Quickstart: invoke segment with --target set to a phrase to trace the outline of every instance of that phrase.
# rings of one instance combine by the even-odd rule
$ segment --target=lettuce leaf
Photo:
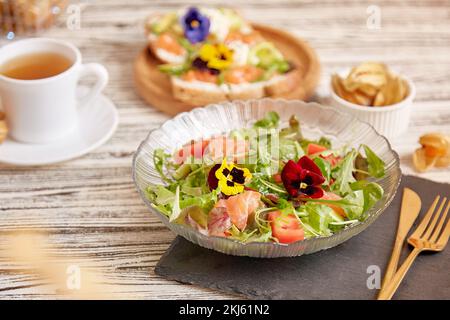
[[[156,171],[158,172],[162,180],[169,183],[173,182],[171,180],[167,178],[167,176],[164,172],[164,166],[166,165],[167,161],[170,156],[169,154],[165,153],[163,149],[156,149],[153,154],[153,160]]]
[[[180,189],[178,185],[175,194],[174,200],[173,202],[171,216],[170,214],[169,221],[171,222],[177,219],[181,213],[180,202]]]
[[[155,200],[154,198],[155,203],[159,205],[163,205],[172,204],[175,198],[175,194],[174,193],[163,186],[159,185],[153,190],[155,195]]]

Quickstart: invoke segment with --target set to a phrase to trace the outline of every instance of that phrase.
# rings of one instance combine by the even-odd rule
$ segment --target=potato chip
[[[367,106],[371,106],[373,102],[373,98],[365,94],[359,90],[358,90],[354,92],[353,97],[357,102],[357,104]]]
[[[385,104],[385,94],[381,91],[379,91],[375,97],[374,101],[373,106],[384,106]]]
[[[408,86],[405,80],[400,77],[390,73],[386,65],[382,63],[372,62],[366,62],[352,68],[347,77],[344,80],[337,75],[333,75],[332,80],[332,86],[336,93],[342,98],[348,101],[359,105],[368,106],[387,106],[401,102],[408,95]]]
[[[378,92],[379,90],[379,89],[369,84],[364,83],[360,83],[358,86],[358,90],[367,95],[368,96],[372,97],[372,101]]]
[[[342,82],[342,78],[341,78],[336,74],[332,76],[332,85],[335,92],[342,98],[353,103],[357,103],[356,101],[351,94],[347,91]]]

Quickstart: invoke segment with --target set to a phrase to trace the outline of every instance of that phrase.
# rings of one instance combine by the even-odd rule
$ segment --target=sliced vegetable
[[[313,143],[309,143],[307,147],[307,154],[309,155],[313,155],[319,153],[320,153],[327,150],[327,148],[321,145],[320,145]]]
[[[248,59],[249,63],[255,66],[257,66],[265,69],[271,67],[273,64],[284,60],[282,53],[270,42],[262,42],[251,48]]]
[[[161,72],[166,73],[170,75],[176,75],[176,76],[184,74],[188,69],[188,66],[184,64],[162,64],[158,66],[158,68]]]
[[[341,206],[335,204],[329,203],[325,203],[323,204],[329,207],[336,213],[341,217],[345,218],[346,216],[346,214],[344,210]],[[320,199],[329,200],[341,200],[342,198],[338,195],[334,193],[330,192],[324,192],[324,194],[322,198]]]
[[[203,140],[199,141],[192,141],[188,144],[184,145],[175,155],[174,159],[175,163],[181,164],[182,163],[189,157],[193,157],[198,159],[202,158],[206,148],[209,144],[209,140]]]
[[[278,240],[278,242],[282,243],[287,244],[302,240],[304,239],[304,232],[301,223],[297,217],[293,214],[283,214],[279,211],[273,211],[268,214],[268,219],[270,223],[272,231],[272,236]]]

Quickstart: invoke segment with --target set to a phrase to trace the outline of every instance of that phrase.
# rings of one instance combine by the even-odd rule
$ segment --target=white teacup
[[[0,66],[6,62],[19,56],[42,52],[49,52],[62,55],[72,61],[72,66],[61,73],[51,77],[35,80],[21,80],[10,78],[0,74],[0,96],[1,104],[6,114],[10,137],[18,141],[29,143],[48,143],[63,138],[76,130],[78,122],[78,108],[88,105],[103,89],[108,81],[108,72],[102,65],[94,63],[88,64],[82,64],[81,52],[73,45],[65,41],[43,38],[32,38],[11,43],[0,48]],[[97,79],[91,90],[81,98],[76,98],[76,91],[79,79],[88,75],[94,75]]]

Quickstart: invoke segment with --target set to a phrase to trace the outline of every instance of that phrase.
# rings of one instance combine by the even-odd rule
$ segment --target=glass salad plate
[[[398,155],[394,152],[386,138],[377,133],[373,127],[367,123],[359,121],[355,117],[316,103],[308,103],[301,101],[290,101],[275,99],[263,99],[257,100],[226,102],[195,109],[189,112],[180,114],[164,123],[161,127],[150,132],[147,138],[142,142],[133,159],[133,180],[143,200],[151,212],[157,215],[164,224],[175,233],[200,246],[227,254],[233,255],[268,258],[299,256],[312,253],[339,245],[364,230],[380,216],[393,200],[401,178]],[[368,211],[366,220],[356,222],[330,236],[311,238],[289,244],[283,244],[271,242],[254,242],[244,243],[228,238],[204,235],[189,226],[169,222],[168,217],[154,208],[145,193],[149,185],[164,184],[154,164],[153,154],[156,149],[162,149],[166,152],[172,154],[189,141],[224,134],[236,129],[251,127],[256,120],[264,117],[270,111],[276,111],[279,115],[282,124],[286,124],[293,114],[298,117],[304,135],[312,139],[324,136],[331,140],[335,147],[347,145],[351,147],[357,147],[362,144],[368,145],[385,163],[385,177],[375,180],[384,190],[383,197]]]

